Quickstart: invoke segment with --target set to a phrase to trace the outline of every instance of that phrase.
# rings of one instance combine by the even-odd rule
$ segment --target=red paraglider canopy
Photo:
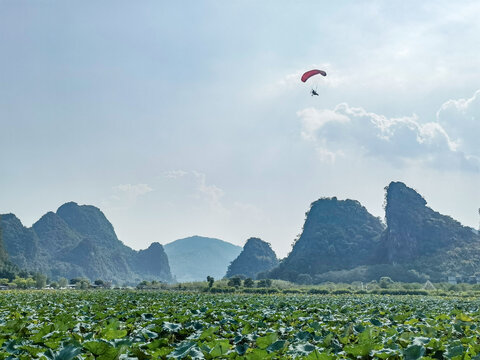
[[[301,79],[302,82],[306,82],[309,78],[315,75],[320,74],[323,76],[325,76],[327,75],[325,71],[316,69],[305,72],[302,76]]]

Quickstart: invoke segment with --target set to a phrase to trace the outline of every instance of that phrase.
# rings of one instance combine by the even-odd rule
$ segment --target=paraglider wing
[[[302,82],[306,82],[309,78],[315,75],[320,74],[323,76],[325,76],[327,75],[325,71],[316,69],[305,72],[302,76],[301,79]]]

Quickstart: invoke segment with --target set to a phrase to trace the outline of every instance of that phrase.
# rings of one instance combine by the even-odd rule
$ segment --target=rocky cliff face
[[[296,282],[298,277],[301,273],[311,276],[321,273],[334,270],[350,269],[363,264],[367,264],[371,262],[381,234],[384,229],[382,222],[367,211],[358,201],[350,200],[339,200],[335,197],[319,199],[312,204],[310,210],[306,215],[306,221],[300,238],[296,241],[290,254],[282,262],[279,267],[272,272],[273,276]]]
[[[2,222],[3,236],[10,259],[19,266],[28,270],[43,272],[53,278],[64,277],[68,278],[81,277],[86,277],[92,280],[100,279],[122,284],[127,283],[134,284],[142,280],[172,281],[167,257],[161,245],[157,244],[145,250],[138,252],[125,245],[118,239],[112,225],[97,207],[84,205],[80,206],[73,202],[69,202],[61,206],[56,213],[50,212],[46,214],[30,228],[24,227],[14,215],[2,215]]]
[[[24,227],[20,220],[13,214],[0,215],[0,225],[2,232],[3,240],[9,259],[10,260],[21,268],[27,268],[27,265],[34,263],[37,268],[42,260],[42,257],[41,251],[39,245],[39,240],[37,234],[31,229]]]
[[[478,238],[470,228],[462,226],[459,222],[448,216],[442,215],[426,206],[426,202],[421,195],[401,182],[392,182],[386,189],[386,214],[387,228],[382,238],[379,250],[378,262],[395,263],[410,262],[420,257],[433,255],[443,249],[458,246],[465,246],[475,242]]]
[[[227,272],[226,277],[231,277],[237,275],[241,275],[255,279],[257,274],[271,269],[278,265],[278,259],[268,243],[258,238],[249,238],[244,246],[242,251],[239,255],[230,265]]]
[[[1,226],[1,215],[0,217],[0,273],[4,273],[4,269],[5,271],[8,266],[9,270],[15,270],[17,270],[12,268],[15,267],[9,260],[8,254],[3,240],[3,230]],[[6,214],[7,218],[10,217],[14,218],[13,214]]]
[[[136,272],[143,274],[148,277],[151,278],[159,275],[164,278],[171,278],[169,263],[167,255],[162,245],[157,242],[153,242],[146,250],[140,250],[137,254],[135,263],[132,265]]]
[[[386,214],[387,228],[382,237],[380,245],[377,251],[377,263],[408,264],[409,267],[426,274],[431,278],[437,281],[444,281],[448,275],[454,275],[458,274],[466,276],[473,275],[480,270],[480,238],[471,228],[463,226],[457,221],[448,216],[439,213],[427,207],[427,203],[419,193],[400,182],[392,182],[386,189]]]

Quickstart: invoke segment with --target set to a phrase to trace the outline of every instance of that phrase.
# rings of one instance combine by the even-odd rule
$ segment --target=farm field
[[[0,294],[0,359],[124,359],[356,359],[360,358],[397,359],[443,358],[452,359],[473,359],[480,354],[479,307],[480,301],[476,299],[409,296],[347,295],[258,295],[216,294],[106,290],[102,291],[51,291],[5,292]]]

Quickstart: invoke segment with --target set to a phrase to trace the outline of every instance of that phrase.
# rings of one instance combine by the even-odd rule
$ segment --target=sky
[[[400,181],[420,192],[430,207],[471,227],[479,228],[480,170],[480,4],[476,1],[247,1],[49,1],[0,0],[0,213],[15,213],[27,227],[68,201],[97,206],[108,217],[121,241],[138,250],[156,241],[163,244],[192,235],[214,237],[242,246],[249,237],[258,237],[270,243],[279,257],[285,257],[301,231],[310,203],[324,196],[358,200],[370,213],[383,219],[384,188],[392,181]],[[301,73],[314,68],[326,70],[327,76],[300,82]],[[320,96],[309,96],[313,86]]]

